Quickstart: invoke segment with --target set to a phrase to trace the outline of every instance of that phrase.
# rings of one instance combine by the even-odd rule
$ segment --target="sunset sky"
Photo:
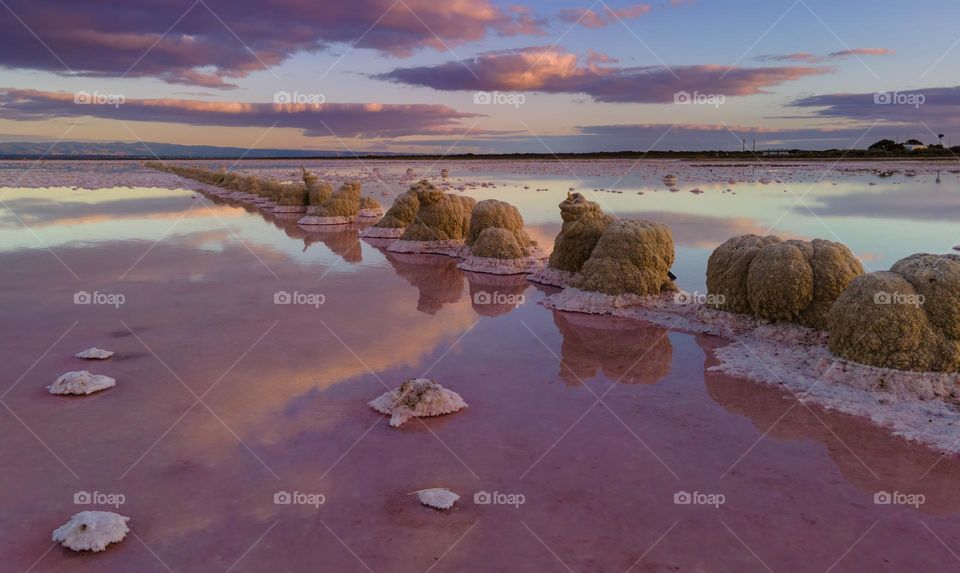
[[[862,148],[884,137],[936,142],[938,132],[960,145],[960,2],[879,0],[664,0],[649,2],[498,2],[494,0],[281,0],[140,0],[136,1],[0,0],[0,141],[136,141],[265,148],[448,153],[679,149],[740,149],[740,136],[762,148]]]

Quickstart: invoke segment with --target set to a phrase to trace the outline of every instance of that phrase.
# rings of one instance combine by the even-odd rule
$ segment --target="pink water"
[[[0,352],[6,379],[0,412],[1,521],[0,562],[4,571],[603,571],[951,571],[960,568],[960,462],[895,437],[863,420],[797,403],[787,392],[710,372],[711,349],[727,341],[673,332],[643,323],[552,312],[536,304],[547,292],[525,281],[462,274],[449,258],[393,255],[360,240],[356,230],[319,234],[237,205],[196,198],[188,191],[77,191],[50,188],[16,194],[19,220],[4,218],[8,246],[0,251],[0,307],[4,316]],[[365,403],[407,378],[425,375],[460,393],[470,406],[461,413],[393,429]],[[131,535],[101,554],[77,554],[51,543],[49,532],[83,509],[112,510],[131,517]],[[47,395],[44,388],[64,372],[83,368],[117,378],[117,387],[82,399]],[[462,495],[457,507],[445,513],[423,507],[410,492],[444,486]],[[124,495],[120,508],[74,504],[77,491]],[[73,304],[77,291],[124,295],[120,307]],[[279,491],[324,494],[321,506],[274,504]],[[279,291],[323,296],[323,305],[276,305]],[[520,506],[474,503],[477,491],[524,496]],[[71,355],[93,345],[118,353],[103,363],[82,363]],[[923,495],[920,506],[874,503],[879,492]],[[724,499],[720,506],[675,504],[681,491]],[[479,294],[510,295],[522,304],[481,305]],[[76,193],[97,193],[111,200],[81,202]]]

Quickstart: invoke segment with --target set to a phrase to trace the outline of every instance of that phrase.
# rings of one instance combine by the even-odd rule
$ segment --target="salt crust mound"
[[[391,415],[390,423],[391,427],[398,427],[412,418],[439,416],[459,411],[467,406],[459,394],[444,388],[433,380],[412,378],[404,382],[399,389],[385,393],[368,404],[374,409],[383,414]]]
[[[715,307],[727,311],[753,315],[766,320],[792,322],[818,329],[825,329],[827,325],[826,316],[831,306],[853,279],[864,273],[863,266],[847,247],[839,243],[818,239],[811,242],[796,240],[783,241],[775,236],[746,235],[730,239],[718,247],[710,256],[707,269],[707,288]]]
[[[843,358],[874,366],[912,371],[956,372],[960,367],[960,255],[915,254],[896,262],[889,272],[878,272],[858,277],[836,301],[829,313],[830,350]]]
[[[71,371],[62,375],[51,385],[47,387],[50,394],[65,395],[86,395],[112,387],[116,385],[116,380],[107,376],[99,375],[94,375],[87,371]]]
[[[75,551],[91,551],[96,552],[103,551],[110,543],[118,543],[124,539],[129,530],[126,523],[131,518],[114,513],[102,511],[83,511],[72,516],[68,522],[52,532],[52,541]]]
[[[361,183],[358,181],[344,183],[338,191],[334,193],[319,205],[315,206],[310,209],[309,214],[321,217],[342,217],[349,218],[351,221],[356,218],[359,213],[361,196]]]
[[[420,188],[425,187],[434,188],[428,181],[422,181],[406,192],[396,198],[393,204],[376,226],[378,228],[405,229],[415,221],[420,206],[417,192]]]
[[[452,508],[455,503],[460,499],[459,495],[445,488],[432,488],[419,491],[417,493],[419,501],[424,505],[432,508],[444,510]]]
[[[529,236],[524,229],[524,222],[519,211],[514,205],[498,200],[491,199],[478,202],[472,209],[466,243],[473,247],[475,256],[503,258],[519,258],[532,254],[531,249],[537,245]],[[498,256],[494,254],[482,254],[476,251],[479,247],[489,251],[496,252],[495,245],[510,250],[502,253]],[[487,242],[492,241],[490,233],[496,230],[498,236],[495,244],[484,244],[484,234],[487,233]]]
[[[623,219],[614,221],[607,226],[588,259],[570,283],[573,288],[613,295],[635,295],[644,296],[658,294],[662,291],[677,291],[670,276],[670,271],[675,259],[673,238],[670,229],[665,225],[648,221]]]
[[[104,360],[113,356],[114,352],[95,347],[91,347],[74,355],[75,357],[90,360]]]
[[[598,204],[587,200],[579,193],[572,193],[559,205],[563,222],[560,232],[555,240],[554,249],[549,258],[549,267],[555,269],[574,273],[580,271],[613,218],[603,213]]]
[[[505,228],[489,227],[480,231],[471,243],[469,239],[467,244],[471,246],[471,254],[476,257],[500,259],[516,259],[523,258],[528,252],[517,240],[515,234]]]
[[[401,238],[405,241],[456,241],[465,242],[468,236],[472,209],[477,203],[472,197],[448,194],[431,186],[420,186],[415,188],[419,207],[413,223],[407,227]]]
[[[715,310],[700,304],[677,302],[694,300],[688,293],[666,294],[644,297],[619,297],[568,289],[543,299],[541,304],[552,309],[643,320],[677,331],[722,336],[736,341],[715,351],[719,363],[713,370],[784,388],[801,399],[831,409],[866,418],[900,436],[952,454],[960,453],[960,373],[908,372],[859,364],[832,355],[827,346],[828,333],[792,323],[772,322],[746,315]]]

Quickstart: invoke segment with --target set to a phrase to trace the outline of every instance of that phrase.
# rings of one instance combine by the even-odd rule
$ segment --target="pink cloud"
[[[605,27],[620,21],[636,19],[652,11],[652,6],[648,4],[638,4],[619,9],[613,9],[605,4],[600,10],[585,8],[566,9],[559,12],[559,20],[593,29]]]
[[[609,56],[593,53],[586,58],[586,65],[582,65],[578,56],[556,47],[536,47],[517,50],[482,54],[466,62],[448,62],[439,65],[397,69],[377,77],[407,84],[428,87],[444,91],[476,90],[489,91],[524,91],[554,93],[586,94],[598,101],[612,102],[666,103],[674,101],[674,95],[681,91],[730,96],[746,96],[766,93],[767,88],[809,76],[831,73],[831,67],[788,66],[749,68],[732,68],[716,65],[694,65],[673,67],[620,67],[600,64],[614,62]]]
[[[795,62],[818,63],[844,59],[852,57],[867,56],[886,56],[895,54],[895,50],[884,48],[857,48],[838,51],[825,55],[819,55],[806,52],[800,52],[783,55],[763,55],[756,58],[761,61],[786,61]]]
[[[347,2],[317,2],[313,0],[286,0],[265,5],[258,0],[205,0],[184,13],[191,4],[159,0],[78,2],[74,0],[8,0],[9,9],[0,10],[0,68],[32,69],[89,76],[157,77],[163,81],[217,87],[230,87],[229,79],[241,78],[254,71],[279,64],[295,53],[324,49],[336,44],[371,49],[393,56],[406,56],[424,48],[443,51],[452,46],[483,39],[492,34],[507,36],[543,34],[542,22],[522,7],[501,8],[489,0],[403,0],[351,0]]]
[[[480,116],[476,114],[458,112],[448,106],[420,104],[411,105],[330,103],[318,104],[281,104],[170,99],[124,99],[120,105],[77,104],[73,93],[7,88],[0,88],[0,118],[16,120],[42,120],[54,118],[86,116],[127,121],[143,121],[205,126],[283,128],[301,129],[306,136],[365,137],[398,137],[414,135],[439,135],[463,132],[461,120]]]

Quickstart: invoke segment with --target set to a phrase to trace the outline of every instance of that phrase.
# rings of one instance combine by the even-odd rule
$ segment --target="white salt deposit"
[[[91,551],[96,552],[103,551],[110,543],[118,543],[124,539],[129,529],[126,523],[131,518],[110,512],[98,511],[84,511],[74,515],[67,523],[54,530],[52,534],[52,541],[59,543],[66,547],[75,551]]]
[[[391,415],[390,425],[397,428],[412,418],[439,416],[456,412],[468,406],[460,395],[429,379],[415,379],[411,378],[402,384],[400,388],[386,393],[368,403],[373,409],[381,413]]]
[[[94,375],[87,371],[73,371],[65,373],[61,376],[51,385],[47,387],[49,393],[60,395],[86,395],[112,387],[116,385],[116,380],[107,376],[99,375]]]
[[[445,488],[432,488],[419,491],[417,493],[419,500],[423,505],[434,508],[443,510],[450,509],[461,497],[455,493]]]
[[[75,357],[90,360],[104,360],[113,356],[114,352],[94,347],[89,348],[74,355]]]

